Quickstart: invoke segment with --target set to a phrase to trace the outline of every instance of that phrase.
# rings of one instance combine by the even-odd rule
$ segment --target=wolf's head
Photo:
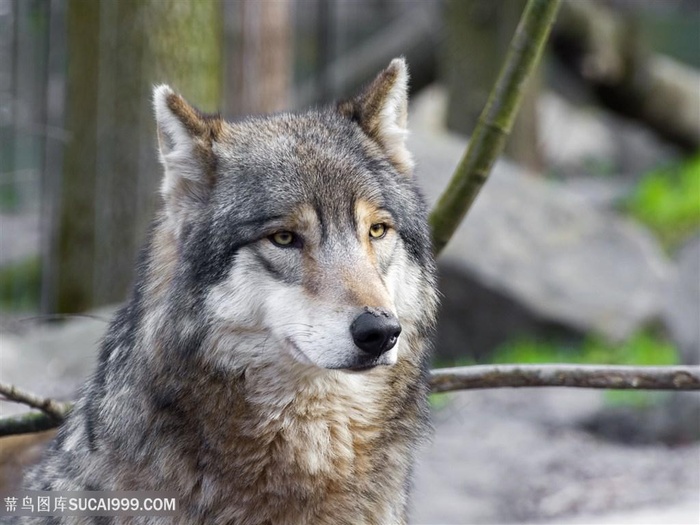
[[[396,363],[408,349],[407,339],[422,336],[433,321],[435,305],[433,266],[425,207],[412,178],[412,159],[405,146],[407,115],[407,70],[403,59],[396,59],[357,97],[324,110],[250,118],[236,124],[201,114],[167,86],[156,87],[154,97],[161,161],[166,171],[161,188],[165,203],[165,220],[177,242],[177,263],[168,298],[184,333],[197,333],[195,347],[207,340],[217,348],[211,358],[226,368],[246,367],[252,363],[300,363],[316,369],[364,369]]]

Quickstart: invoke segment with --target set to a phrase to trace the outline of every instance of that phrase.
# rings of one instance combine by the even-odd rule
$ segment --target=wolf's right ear
[[[223,120],[217,116],[208,116],[201,113],[167,85],[158,85],[153,90],[153,102],[156,120],[159,150],[159,157],[165,171],[161,187],[167,215],[180,227],[191,213],[196,213],[207,200],[215,179],[212,144],[220,136],[223,126]]]
[[[408,70],[404,58],[396,58],[384,69],[362,93],[354,98],[340,103],[337,108],[341,114],[359,124],[363,131],[381,147],[397,170],[407,176],[411,176],[413,169],[413,161],[410,152],[406,149],[408,102]]]

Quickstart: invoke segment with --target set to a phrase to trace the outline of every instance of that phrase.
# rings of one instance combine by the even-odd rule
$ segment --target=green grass
[[[40,299],[41,269],[40,257],[32,257],[25,260],[0,267],[0,310],[9,311],[34,311],[38,309]]]
[[[579,344],[566,344],[528,339],[515,340],[505,344],[496,350],[492,362],[499,364],[534,364],[553,363],[658,366],[675,365],[679,363],[679,351],[674,345],[649,331],[640,331],[619,345],[613,345],[599,338],[591,337]],[[649,406],[657,403],[664,398],[665,392],[642,391],[610,390],[605,392],[605,399],[608,404],[613,405]]]
[[[639,331],[621,344],[612,344],[598,337],[588,337],[582,342],[545,341],[528,338],[516,339],[506,343],[497,348],[491,360],[492,364],[545,364],[549,363],[615,365],[662,366],[679,364],[679,353],[676,347],[650,330]],[[654,405],[664,398],[667,393],[650,391],[609,390],[605,392],[605,400],[610,405],[636,406],[640,407]],[[438,410],[444,408],[450,401],[450,393],[443,393],[430,395],[431,408]],[[454,366],[465,366],[477,364],[469,358],[451,362],[443,361],[434,363],[434,368]]]
[[[517,340],[504,344],[496,350],[492,362],[497,363],[526,363],[530,364],[543,363],[611,364],[616,365],[672,365],[678,363],[678,352],[675,346],[648,331],[644,331],[636,333],[626,341],[618,345],[610,344],[599,338],[590,337],[580,344],[567,344],[526,339]]]
[[[656,233],[667,248],[674,247],[684,239],[700,229],[700,154],[680,164],[653,171],[644,177],[630,197],[624,203],[625,210],[636,219],[646,225]]]
[[[430,406],[433,410],[441,410],[445,408],[450,402],[451,398],[450,393],[431,393],[428,398]]]

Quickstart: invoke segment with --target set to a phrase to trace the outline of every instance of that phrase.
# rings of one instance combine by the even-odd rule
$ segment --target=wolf
[[[436,279],[425,203],[413,177],[413,160],[406,148],[408,73],[404,59],[395,59],[359,95],[336,104],[302,113],[250,117],[235,123],[201,113],[165,84],[153,89],[160,160],[164,169],[161,191],[164,201],[138,262],[134,289],[127,304],[116,315],[101,346],[97,367],[40,463],[26,475],[25,488],[43,490],[167,490],[176,492],[180,514],[176,518],[132,517],[128,523],[155,523],[264,525],[297,524],[406,524],[415,451],[429,430],[428,389],[428,347],[437,307]]]

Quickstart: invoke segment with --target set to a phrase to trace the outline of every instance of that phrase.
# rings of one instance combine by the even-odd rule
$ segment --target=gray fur
[[[411,162],[396,126],[405,125],[406,65],[396,59],[362,95],[335,108],[251,119],[234,124],[203,116],[163,87],[161,107],[156,106],[165,172],[163,212],[157,217],[138,266],[138,277],[129,302],[115,318],[102,345],[97,371],[85,386],[75,408],[39,464],[26,475],[25,488],[48,490],[175,490],[183,513],[175,523],[294,524],[405,524],[414,451],[428,431],[427,339],[434,322],[436,303],[435,279],[425,204],[407,170]],[[394,311],[403,328],[394,363],[382,357],[365,373],[348,370],[367,363],[357,349],[343,343],[354,315],[368,307]],[[277,247],[266,237],[293,219],[305,233],[298,247]],[[384,239],[368,240],[364,234],[362,213],[387,215],[393,227]],[[290,336],[314,364],[280,349],[280,333]],[[300,298],[295,304],[274,303],[269,296]],[[382,119],[390,119],[391,130],[384,131]],[[135,523],[158,523],[144,518]]]

